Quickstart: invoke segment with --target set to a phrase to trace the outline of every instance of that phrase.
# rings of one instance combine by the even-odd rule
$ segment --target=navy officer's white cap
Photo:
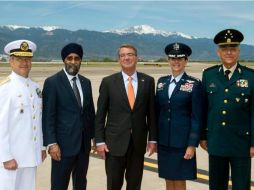
[[[19,40],[13,41],[7,44],[4,48],[4,52],[9,55],[28,57],[32,57],[34,52],[36,51],[36,47],[37,47],[35,43],[31,41],[23,39],[24,40]]]

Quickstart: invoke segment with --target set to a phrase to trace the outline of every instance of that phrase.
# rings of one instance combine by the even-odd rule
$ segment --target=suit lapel
[[[229,83],[229,82],[226,78],[224,74],[223,68],[222,65],[221,65],[218,70],[217,75],[217,79],[221,81],[222,84],[223,82],[223,85],[228,85]]]
[[[238,64],[232,76],[229,81],[230,86],[231,85],[235,83],[240,77],[241,79],[242,70]]]
[[[117,76],[116,74],[116,78],[115,83],[118,90],[119,88],[120,94],[121,92],[121,97],[123,97],[124,101],[124,103],[128,105],[130,108],[129,103],[126,91],[124,82],[123,77],[121,71],[120,74],[119,72]]]
[[[88,88],[86,84],[85,86],[85,82],[84,79],[79,76],[81,75],[78,75],[78,77],[80,81],[82,90],[83,98],[83,106],[82,107],[84,108],[86,104],[86,101],[84,100],[88,100],[88,96],[87,91],[88,93]]]
[[[137,85],[137,92],[134,105],[134,110],[135,108],[139,102],[141,97],[142,97],[142,95],[144,88],[144,83],[146,82],[144,77],[138,72],[137,73],[137,80],[138,78]]]
[[[79,106],[74,93],[71,85],[68,79],[68,78],[63,70],[60,72],[60,81],[61,79],[60,83],[62,83],[67,92],[71,97],[77,106],[79,107]]]
[[[165,87],[163,91],[164,91],[164,94],[166,94],[169,100],[169,87],[172,76],[171,74],[170,77],[169,75],[166,81]]]

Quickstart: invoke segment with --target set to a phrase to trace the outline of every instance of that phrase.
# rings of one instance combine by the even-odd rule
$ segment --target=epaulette
[[[203,69],[203,73],[205,71],[210,71],[208,70],[214,69],[220,67],[220,65],[216,65]]]
[[[158,79],[166,79],[170,76],[168,75],[164,76],[162,76]]]
[[[192,76],[190,76],[188,77],[194,80],[199,81],[200,81],[200,79]]]
[[[243,68],[249,71],[254,72],[254,69],[246,66],[247,65],[242,66],[245,67]]]
[[[8,77],[4,78],[0,81],[0,85],[3,85],[4,84],[10,80],[10,79],[9,75]]]

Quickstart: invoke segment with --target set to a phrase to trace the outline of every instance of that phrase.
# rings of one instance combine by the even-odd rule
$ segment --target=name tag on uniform
[[[237,87],[247,88],[248,86],[248,80],[242,79],[238,80],[236,82]]]

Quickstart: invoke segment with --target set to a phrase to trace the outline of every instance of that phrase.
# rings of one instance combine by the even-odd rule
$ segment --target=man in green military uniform
[[[209,152],[209,182],[210,190],[228,190],[229,172],[231,167],[232,190],[250,190],[251,159],[254,155],[254,70],[246,67],[239,64],[240,48],[239,46],[244,37],[242,33],[233,29],[227,29],[218,33],[214,39],[214,43],[218,45],[217,53],[221,60],[222,64],[211,67],[207,69],[203,72],[203,77],[202,81],[204,89],[205,99],[206,113],[204,129],[200,143],[201,147]]]

